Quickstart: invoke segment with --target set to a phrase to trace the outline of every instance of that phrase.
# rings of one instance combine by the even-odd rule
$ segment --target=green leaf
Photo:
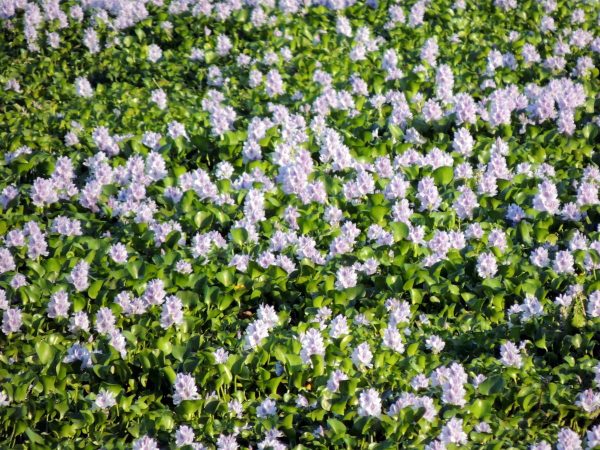
[[[336,436],[342,435],[346,433],[346,427],[341,421],[332,418],[327,420],[327,424],[328,424],[330,429],[336,434]]]
[[[138,279],[139,274],[142,266],[142,262],[140,261],[134,261],[127,263],[125,266],[130,275],[133,279]]]
[[[182,345],[176,345],[172,347],[172,353],[173,357],[182,362],[186,352],[187,348],[186,346]]]
[[[40,361],[44,365],[46,365],[52,361],[54,357],[55,352],[51,345],[50,345],[44,341],[38,341],[35,346],[36,352]]]
[[[414,356],[416,353],[419,347],[419,344],[417,343],[412,343],[407,347],[407,351],[406,351],[408,356]]]
[[[406,238],[409,234],[409,230],[408,226],[404,223],[400,222],[394,222],[390,224],[390,225],[394,238],[396,242],[406,239]]]
[[[248,242],[248,233],[246,229],[242,228],[235,228],[230,230],[230,232],[232,239],[233,242],[240,247],[244,245]]]
[[[488,400],[477,399],[470,405],[469,410],[477,420],[487,416],[492,412],[493,400],[488,399]]]
[[[525,221],[520,221],[518,227],[519,236],[522,241],[526,244],[531,244],[532,242],[531,234],[533,230],[532,225]]]
[[[524,400],[523,401],[523,410],[526,412],[530,411],[539,399],[541,397],[537,394],[531,394],[527,396],[526,396]]]
[[[208,225],[212,217],[212,214],[208,212],[204,211],[199,211],[194,217],[194,222],[196,226],[200,229]]]
[[[27,428],[26,431],[25,431],[30,441],[37,444],[43,444],[46,442],[44,438],[39,434],[32,430],[31,428]]]
[[[177,407],[177,411],[181,414],[188,419],[195,415],[195,413],[201,409],[203,404],[203,400],[183,400],[179,406]]]
[[[162,351],[165,355],[169,355],[171,352],[173,347],[171,343],[167,337],[162,337],[157,340],[156,344],[156,348],[157,348]]]
[[[227,366],[223,364],[219,364],[218,368],[221,380],[223,380],[223,383],[227,384],[231,383],[233,379],[232,374],[230,370]]]
[[[501,375],[497,375],[489,378],[479,385],[479,392],[484,395],[496,394],[501,392],[504,388],[505,384],[504,380]]]
[[[432,175],[437,185],[448,185],[453,179],[454,174],[453,173],[453,168],[448,166],[445,166],[437,168]]]
[[[96,299],[101,288],[103,284],[103,280],[97,280],[92,283],[87,292],[88,296],[92,299]]]
[[[347,402],[345,399],[343,400],[339,400],[331,404],[330,410],[335,414],[342,416],[345,414],[345,410]]]
[[[231,286],[233,283],[233,273],[234,275],[233,269],[227,269],[220,272],[216,275],[217,280],[224,286],[227,287]]]
[[[384,206],[378,205],[380,206],[374,206],[368,210],[371,216],[377,222],[381,222],[386,216],[389,212],[389,208]]]

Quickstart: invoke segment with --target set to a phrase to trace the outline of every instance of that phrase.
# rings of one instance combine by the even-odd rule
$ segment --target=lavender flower
[[[160,450],[158,444],[156,440],[148,436],[142,436],[141,438],[137,439],[133,442],[133,450]]]
[[[75,86],[76,92],[78,96],[86,98],[91,98],[94,92],[89,81],[84,77],[79,77],[76,79]]]
[[[373,356],[368,344],[369,343],[363,342],[354,349],[351,356],[352,361],[356,367],[362,370],[365,368],[372,368],[372,360]]]
[[[418,184],[418,189],[417,198],[421,204],[421,210],[437,210],[441,203],[441,198],[435,185],[433,178],[428,176],[421,179]]]
[[[523,363],[519,348],[515,344],[511,342],[507,342],[500,347],[501,360],[502,364],[508,367],[512,367],[521,368]]]
[[[156,63],[162,56],[162,50],[159,46],[155,44],[151,44],[148,48],[147,58],[149,62]]]
[[[110,408],[116,405],[116,401],[113,393],[109,391],[105,390],[101,390],[97,395],[94,403],[97,408],[105,410]]]
[[[5,335],[9,335],[11,333],[15,333],[19,332],[23,322],[21,309],[17,308],[9,308],[4,311],[2,321],[2,331]]]
[[[482,278],[493,278],[496,274],[498,269],[496,260],[493,254],[488,252],[488,253],[481,253],[477,259],[477,271],[478,275]]]
[[[189,445],[193,444],[195,437],[194,432],[192,428],[186,425],[181,425],[177,430],[175,436],[175,443],[178,448]]]
[[[184,317],[183,318],[182,304],[181,300],[176,296],[172,295],[167,297],[163,305],[160,320],[160,324],[162,328],[166,329],[174,325],[179,325],[183,323]]]
[[[318,355],[325,356],[325,347],[323,339],[320,332],[314,328],[310,328],[307,332],[300,333],[299,338],[302,348],[300,352],[300,356],[304,364],[312,365],[311,358],[312,355]]]
[[[591,427],[586,433],[586,437],[587,443],[586,450],[590,450],[599,446],[600,446],[600,425],[598,425]]]
[[[117,264],[121,264],[126,262],[128,257],[126,248],[122,243],[118,243],[113,245],[109,248],[109,254],[112,260]]]
[[[194,377],[189,374],[179,373],[176,377],[173,387],[174,388],[173,403],[178,406],[182,401],[187,400],[194,400],[199,398],[195,381]]]
[[[349,267],[341,267],[337,272],[335,287],[339,290],[350,288],[356,286],[357,282],[357,275],[355,269],[351,266]]]
[[[467,443],[468,439],[466,434],[463,430],[463,419],[452,418],[443,427],[439,437],[440,441],[445,444],[461,444],[463,445]]]
[[[377,417],[381,416],[382,406],[381,398],[378,392],[374,389],[368,389],[363,391],[362,391],[359,397],[359,402],[358,415],[362,417],[366,416]]]
[[[47,308],[48,317],[53,318],[64,318],[68,317],[68,312],[70,305],[68,298],[68,294],[63,290],[61,290],[53,294]]]
[[[88,274],[89,272],[89,264],[85,260],[81,260],[72,270],[70,276],[70,280],[76,290],[79,292],[86,290],[89,286]]]
[[[571,274],[575,272],[574,265],[574,259],[572,255],[569,251],[560,251],[556,253],[554,262],[552,267],[555,272],[559,274]]]
[[[572,430],[565,427],[560,430],[558,434],[557,439],[556,450],[582,450],[582,441],[578,434]]]
[[[275,401],[271,399],[267,398],[260,404],[256,411],[257,418],[264,418],[277,415],[277,410]]]

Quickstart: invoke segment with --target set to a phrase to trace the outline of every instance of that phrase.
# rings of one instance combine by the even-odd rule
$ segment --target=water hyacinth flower
[[[311,359],[311,355],[319,355],[324,356],[325,352],[325,346],[322,335],[317,329],[311,328],[306,332],[300,333],[299,338],[302,348],[300,352],[300,356],[304,364],[312,364]]]
[[[237,450],[239,447],[235,435],[227,435],[221,434],[217,440],[216,444],[217,446],[217,450]]]
[[[533,200],[533,208],[542,212],[547,212],[551,214],[556,214],[559,210],[560,206],[556,186],[547,180],[538,185],[538,192]]]
[[[145,289],[143,296],[144,301],[150,306],[155,305],[160,305],[164,302],[166,295],[164,288],[164,282],[160,279],[153,279],[148,282]]]
[[[467,435],[463,429],[463,419],[452,418],[444,425],[440,434],[439,439],[442,443],[447,444],[452,444],[463,445],[467,443],[468,439]]]
[[[160,320],[160,324],[162,328],[167,329],[174,325],[178,325],[182,324],[184,320],[183,312],[183,308],[182,301],[176,296],[172,295],[167,297],[164,303],[163,303]]]
[[[16,269],[16,265],[14,259],[14,258],[9,250],[5,248],[0,248],[0,274],[7,272],[12,271]]]
[[[457,125],[461,125],[465,123],[472,124],[476,122],[477,109],[476,104],[474,100],[469,94],[463,93],[459,93],[453,97],[454,107],[455,120]]]
[[[277,413],[277,409],[275,401],[271,399],[267,398],[260,404],[256,411],[257,418],[266,418],[270,416],[275,416]]]
[[[498,269],[496,259],[493,254],[488,252],[480,254],[477,259],[477,271],[478,275],[482,278],[493,278],[496,274]]]
[[[148,50],[147,57],[148,61],[155,63],[162,57],[162,50],[159,46],[155,44],[152,44],[148,46]]]
[[[338,269],[337,274],[335,286],[337,290],[347,289],[356,286],[357,282],[357,274],[355,269],[351,266],[349,267],[342,267]]]
[[[10,406],[10,400],[8,396],[5,391],[0,391],[0,407]]]
[[[34,182],[31,191],[31,198],[34,205],[42,207],[56,202],[58,201],[58,196],[55,190],[53,180],[38,178]]]
[[[2,331],[5,335],[9,335],[11,333],[15,333],[20,332],[23,322],[21,309],[17,308],[8,308],[3,312],[2,323]]]
[[[426,347],[430,350],[435,354],[439,354],[443,349],[445,347],[445,343],[440,337],[436,335],[431,335],[433,336],[428,337],[426,341]]]
[[[460,195],[453,204],[453,207],[456,212],[457,216],[461,219],[473,219],[474,210],[479,206],[476,195],[474,194],[472,190],[465,186],[461,186],[459,189]]]
[[[185,139],[189,139],[184,125],[182,123],[175,121],[173,121],[168,124],[168,133],[167,131],[168,136],[172,138],[172,139],[176,139],[179,137],[184,137]]]
[[[156,104],[158,108],[162,110],[166,109],[167,105],[167,96],[163,89],[156,89],[151,92],[151,101]]]
[[[531,263],[540,268],[547,267],[550,261],[548,249],[543,247],[537,247],[531,254],[530,259]]]
[[[366,416],[377,417],[381,416],[382,408],[382,404],[380,394],[373,388],[362,391],[359,397],[359,402],[358,415],[362,417]]]
[[[74,343],[68,350],[66,355],[63,360],[64,363],[71,363],[75,361],[81,361],[81,369],[85,369],[91,367],[92,363],[91,354],[87,348],[78,343]]]
[[[583,450],[582,441],[578,434],[572,430],[565,427],[560,430],[558,434],[557,439],[556,450]]]
[[[442,389],[442,403],[460,406],[463,406],[467,403],[465,397],[466,393],[464,386],[468,381],[468,377],[462,365],[454,363],[448,367],[445,366],[437,368],[431,376],[431,382],[432,386],[440,386]]]
[[[474,144],[474,140],[467,128],[461,127],[455,132],[453,140],[452,145],[453,150],[459,153],[464,156],[471,156]]]
[[[6,295],[6,291],[2,289],[0,289],[0,308],[1,310],[5,310],[9,308],[9,302]]]
[[[184,275],[190,274],[193,272],[192,265],[187,261],[181,260],[176,263],[175,270],[177,272]]]
[[[10,282],[10,287],[15,291],[20,288],[29,285],[25,276],[21,274],[18,273],[14,275],[13,276]]]
[[[277,70],[273,69],[267,73],[266,78],[266,92],[269,97],[274,97],[280,95],[284,93],[284,87],[283,80],[280,73]]]
[[[159,450],[158,444],[156,440],[146,435],[141,437],[142,438],[136,439],[133,443],[133,450]]]
[[[174,391],[173,400],[174,405],[179,405],[182,401],[187,400],[194,400],[199,398],[198,392],[194,377],[190,374],[178,373],[176,377],[173,387]]]
[[[195,438],[195,434],[192,428],[186,425],[180,425],[175,434],[175,445],[179,448],[189,445],[193,444]]]
[[[501,362],[506,366],[509,367],[521,368],[523,364],[522,356],[521,356],[519,348],[515,344],[511,342],[507,342],[500,347]]]
[[[586,449],[592,449],[597,447],[600,446],[600,425],[598,425],[591,427],[586,433],[586,440],[587,442]]]
[[[346,317],[341,315],[337,315],[331,322],[329,326],[330,328],[330,332],[329,334],[332,339],[336,339],[344,336],[350,333],[350,329],[349,329]]]
[[[89,281],[88,277],[89,269],[89,264],[84,260],[82,260],[78,263],[77,263],[71,272],[70,276],[70,280],[74,288],[79,292],[86,290],[89,286]]]
[[[578,407],[582,408],[586,412],[592,414],[600,409],[600,392],[595,392],[591,389],[587,389],[579,394],[575,403]]]
[[[108,334],[115,329],[116,319],[111,309],[107,307],[101,307],[96,315],[96,321],[95,325],[96,331],[100,334]]]
[[[587,307],[587,313],[590,318],[595,318],[600,317],[600,290],[595,290],[597,291],[592,292],[589,296]]]
[[[571,274],[575,272],[574,265],[574,260],[573,256],[569,251],[565,250],[566,251],[560,251],[556,253],[552,268],[558,274]]]
[[[247,349],[256,349],[266,337],[268,337],[271,330],[279,324],[279,319],[273,307],[266,305],[260,305],[258,312],[258,319],[249,324],[245,332],[244,339],[244,347]]]
[[[116,405],[116,400],[113,393],[109,391],[105,390],[101,390],[97,395],[94,403],[97,408],[105,410],[110,408]]]
[[[339,383],[342,381],[348,380],[348,376],[342,371],[337,369],[333,372],[332,372],[327,382],[326,389],[332,393],[338,392],[339,388]]]
[[[441,198],[437,189],[434,182],[433,178],[427,176],[420,180],[418,184],[418,189],[417,198],[421,205],[420,211],[427,210],[437,210],[441,203]]]
[[[89,332],[90,326],[88,315],[83,311],[75,312],[70,319],[69,324],[69,331],[75,334],[79,332]]]
[[[416,390],[425,389],[430,386],[429,385],[429,380],[424,374],[420,374],[416,376],[411,380],[411,387]]]
[[[225,364],[227,361],[230,355],[224,348],[218,348],[217,350],[213,352],[213,355],[217,364]]]
[[[544,311],[543,307],[539,300],[532,295],[527,293],[526,297],[521,305],[515,305],[511,308],[511,312],[520,314],[522,321],[528,321],[535,317],[543,315]]]
[[[367,342],[363,342],[356,347],[353,351],[351,357],[352,361],[356,368],[363,370],[366,368],[372,368],[372,361],[373,355]]]
[[[125,246],[120,243],[112,245],[109,249],[109,255],[114,262],[118,264],[122,264],[126,262],[128,257],[127,250]]]
[[[395,351],[399,353],[404,353],[405,347],[400,333],[395,327],[389,326],[385,329],[382,345]]]
[[[93,96],[94,92],[88,79],[84,77],[78,77],[75,82],[75,87],[77,95],[84,98],[90,98]]]
[[[61,290],[53,294],[48,305],[47,310],[48,317],[53,318],[64,318],[68,317],[68,311],[70,307],[70,303],[68,298],[68,294],[63,290]]]

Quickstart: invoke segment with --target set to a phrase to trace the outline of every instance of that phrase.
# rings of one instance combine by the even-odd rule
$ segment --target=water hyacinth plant
[[[412,449],[507,448],[575,450],[600,448],[600,201],[599,112],[600,8],[595,0],[279,0],[0,0],[0,449],[203,449],[408,448]]]

